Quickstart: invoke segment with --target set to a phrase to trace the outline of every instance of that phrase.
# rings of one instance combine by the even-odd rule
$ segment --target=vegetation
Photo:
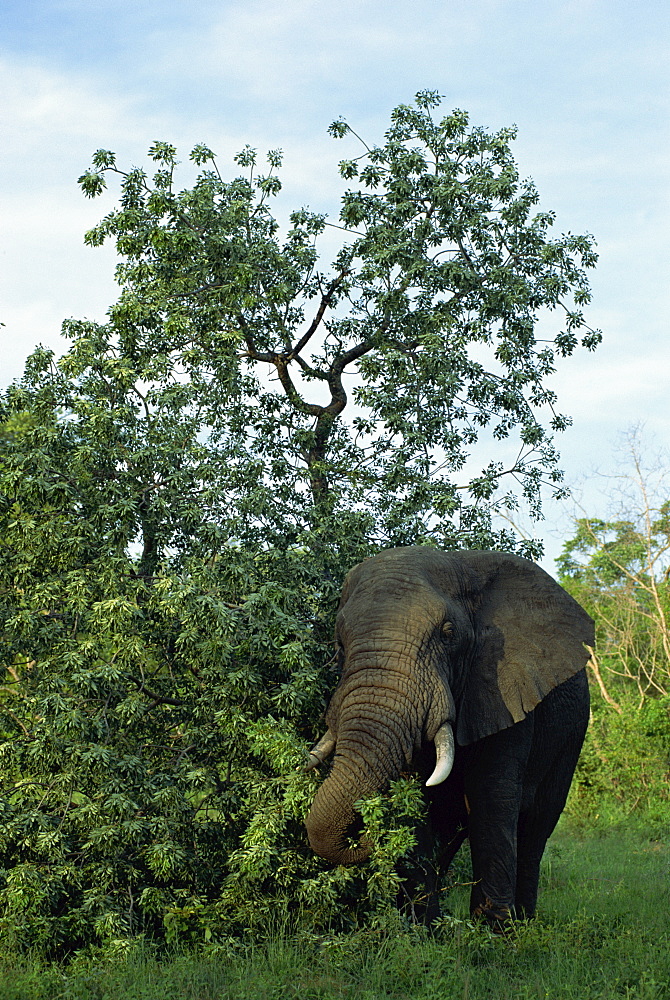
[[[579,345],[594,349],[600,335],[586,327],[581,310],[590,298],[585,273],[596,261],[591,237],[549,237],[554,215],[539,210],[533,183],[521,181],[509,147],[515,133],[471,128],[462,111],[437,119],[435,94],[422,93],[414,105],[397,107],[381,146],[360,144],[339,167],[347,183],[337,227],[342,242],[330,267],[320,262],[316,246],[329,221],[299,208],[283,230],[270,211],[282,156],[272,151],[264,174],[250,148],[235,157],[241,175],[225,181],[212,151],[199,145],[190,156],[199,174],[190,188],[176,189],[176,151],[164,142],[151,146],[154,174],[118,168],[112,152],[99,151],[81,181],[85,195],[100,195],[109,177],[120,180],[120,202],[86,238],[92,246],[111,238],[119,251],[119,295],[104,324],[72,319],[63,324],[72,346],[59,360],[41,347],[29,357],[23,378],[0,397],[0,601],[3,641],[0,686],[0,928],[5,946],[64,956],[87,946],[143,939],[224,943],[263,934],[278,912],[339,932],[384,916],[397,884],[392,862],[409,846],[417,793],[408,781],[368,808],[367,823],[380,848],[366,873],[329,869],[308,851],[302,823],[316,780],[299,768],[335,677],[331,643],[333,613],[344,572],[379,546],[409,543],[514,548],[531,555],[539,550],[494,527],[495,511],[526,501],[537,516],[543,483],[562,489],[552,434],[567,425],[545,383],[555,364]],[[536,323],[561,313],[554,339],[538,339]],[[356,139],[346,122],[334,123],[334,137]],[[478,444],[493,451],[474,468]]]
[[[597,658],[593,658],[592,667],[600,692],[609,705],[620,711],[616,698],[634,696],[641,706],[647,699],[670,696],[670,505],[667,476],[670,465],[665,455],[654,456],[650,463],[646,458],[640,433],[637,429],[628,436],[627,461],[618,477],[615,514],[607,520],[585,516],[577,519],[575,536],[566,543],[558,563],[561,581],[593,616],[597,627]]]
[[[666,834],[670,823],[670,506],[667,479],[668,461],[665,455],[647,456],[639,428],[628,435],[619,474],[608,481],[610,513],[606,519],[583,516],[577,519],[575,536],[566,542],[558,563],[561,582],[592,615],[596,623],[596,646],[588,666],[593,683],[593,718],[576,776],[575,812],[592,820],[601,814],[624,815],[643,810],[651,826]]]
[[[142,945],[117,953],[79,955],[66,967],[14,962],[0,969],[3,1000],[85,1000],[106,996],[121,1000],[217,1000],[222,997],[238,1000],[277,997],[340,1000],[344,998],[436,1000],[445,996],[475,1000],[494,996],[509,1000],[664,1000],[670,988],[670,939],[667,926],[669,849],[667,843],[651,842],[646,832],[627,826],[578,838],[563,831],[551,840],[543,867],[540,915],[511,939],[494,938],[483,926],[473,927],[466,918],[469,887],[457,886],[450,895],[453,913],[433,936],[416,929],[390,935],[371,929],[357,934],[287,937],[277,925],[267,944],[239,940],[229,946],[206,947],[197,953],[165,954],[161,957]]]
[[[496,528],[496,514],[524,501],[539,515],[542,485],[562,489],[551,432],[566,426],[544,381],[558,358],[599,340],[579,312],[589,297],[584,271],[596,261],[590,237],[549,238],[552,215],[537,211],[533,184],[520,181],[509,148],[514,133],[471,129],[462,111],[436,121],[437,98],[428,92],[395,111],[383,143],[342,162],[341,247],[325,270],[316,251],[328,219],[301,208],[283,232],[268,208],[279,188],[280,153],[269,153],[267,174],[257,175],[256,153],[246,148],[235,160],[245,174],[224,182],[211,150],[199,145],[190,157],[200,172],[191,189],[175,190],[176,151],[165,143],[153,144],[154,176],[118,169],[112,153],[100,151],[80,183],[88,196],[102,193],[108,176],[121,178],[120,204],[86,238],[92,244],[116,240],[120,294],[105,324],[68,320],[69,351],[60,359],[40,348],[29,357],[23,379],[0,396],[0,598],[3,650],[0,668],[0,996],[5,1000],[101,997],[382,997],[661,998],[670,990],[667,908],[670,745],[669,582],[670,512],[662,481],[654,483],[633,440],[635,496],[605,519],[581,517],[559,563],[562,582],[597,620],[598,652],[591,661],[595,713],[563,824],[545,855],[540,917],[507,939],[467,920],[468,860],[457,858],[444,918],[430,931],[405,925],[392,905],[398,885],[396,862],[412,845],[421,792],[407,779],[360,807],[376,852],[365,870],[329,869],[307,849],[302,823],[317,780],[300,766],[336,677],[330,641],[333,614],[344,571],[379,546],[408,543],[514,548],[532,557],[540,547]],[[536,339],[536,320],[552,309],[565,309],[565,325],[550,343]],[[473,460],[493,443],[495,457],[473,472]],[[357,138],[344,122],[336,122],[333,136]]]

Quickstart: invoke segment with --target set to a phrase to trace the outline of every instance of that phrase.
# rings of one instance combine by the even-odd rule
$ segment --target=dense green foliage
[[[593,693],[593,718],[579,763],[571,805],[573,814],[583,822],[605,815],[614,816],[642,810],[665,836],[670,828],[670,581],[668,576],[670,548],[670,505],[668,501],[667,456],[647,457],[638,429],[627,434],[626,453],[618,462],[617,491],[609,490],[609,505],[617,504],[609,518],[578,517],[573,537],[566,542],[558,562],[561,582],[590,613],[596,622],[596,647],[589,664]]]
[[[473,927],[467,919],[468,885],[457,886],[450,895],[454,915],[430,937],[418,928],[391,935],[372,930],[356,934],[286,937],[277,926],[265,945],[245,943],[159,958],[141,947],[115,954],[82,955],[66,967],[13,963],[0,968],[4,1000],[89,1000],[102,996],[120,1000],[212,1000],[265,1000],[268,996],[307,1000],[384,999],[442,1000],[447,998],[516,1000],[665,1000],[670,989],[670,940],[667,923],[669,850],[667,844],[652,841],[641,831],[628,829],[576,838],[560,831],[551,840],[543,866],[541,913],[535,921],[521,927],[514,939],[495,938],[482,926]]]
[[[211,151],[199,145],[190,158],[201,171],[189,189],[175,190],[176,151],[164,142],[151,147],[155,175],[117,169],[112,153],[100,151],[81,182],[86,195],[101,194],[108,176],[121,178],[120,202],[87,237],[89,244],[116,241],[120,294],[105,324],[70,320],[63,325],[72,345],[61,359],[40,348],[29,357],[23,378],[0,397],[0,603],[3,641],[0,684],[0,928],[7,943],[60,954],[90,943],[147,937],[222,941],[266,924],[273,911],[295,907],[316,925],[344,926],[385,912],[397,882],[392,862],[410,846],[418,791],[406,782],[389,799],[368,805],[367,822],[380,847],[365,873],[329,869],[308,851],[302,823],[317,779],[301,770],[303,748],[317,735],[325,700],[336,676],[331,640],[333,615],[343,575],[359,558],[383,545],[418,542],[451,546],[517,546],[510,532],[493,530],[495,510],[517,504],[516,489],[537,514],[542,482],[561,484],[550,432],[566,425],[544,383],[556,359],[599,342],[579,311],[589,297],[584,271],[596,261],[590,237],[548,238],[553,215],[537,211],[534,185],[520,181],[509,147],[514,132],[471,129],[462,111],[436,121],[434,94],[422,94],[415,105],[396,108],[383,143],[341,163],[341,174],[355,185],[342,195],[342,243],[330,268],[322,269],[316,248],[327,219],[300,208],[283,232],[268,207],[278,190],[279,153],[269,154],[269,173],[257,175],[255,153],[247,148],[235,160],[245,175],[224,181]],[[535,337],[536,320],[557,308],[566,320],[552,341]],[[490,452],[479,471],[472,472],[470,455],[483,429]],[[346,423],[347,378],[356,407]],[[509,466],[500,461],[509,439],[516,440]],[[343,138],[349,127],[338,121],[332,134]]]
[[[592,719],[576,770],[568,810],[572,819],[585,826],[599,820],[619,821],[624,817],[644,815],[649,828],[666,840],[670,831],[670,698],[649,699],[641,707],[630,701],[623,701],[618,711],[599,698],[594,686]]]

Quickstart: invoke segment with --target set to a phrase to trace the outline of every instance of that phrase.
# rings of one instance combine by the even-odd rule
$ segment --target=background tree
[[[608,519],[583,516],[576,520],[576,533],[565,545],[557,562],[562,582],[594,617],[597,629],[597,657],[592,658],[591,666],[604,699],[617,706],[616,698],[634,689],[641,705],[646,698],[670,694],[670,503],[668,496],[668,458],[664,455],[646,457],[640,431],[636,429],[628,434],[620,472],[611,478],[610,506],[616,508]]]
[[[279,152],[268,154],[269,171],[258,175],[255,152],[247,148],[235,158],[244,175],[224,181],[212,151],[199,145],[190,157],[201,171],[191,189],[175,189],[176,152],[165,142],[151,146],[155,175],[117,169],[113,154],[101,150],[81,182],[86,195],[100,194],[109,174],[121,179],[120,203],[86,238],[91,245],[116,241],[120,294],[105,324],[70,320],[63,325],[72,345],[61,359],[40,348],[28,359],[24,377],[0,398],[0,583],[4,679],[0,687],[0,921],[6,941],[58,950],[135,934],[222,937],[264,921],[272,907],[306,905],[314,921],[352,918],[334,902],[353,886],[362,912],[394,889],[392,861],[412,840],[402,825],[383,843],[377,805],[369,815],[380,850],[367,882],[355,873],[328,870],[308,852],[302,824],[314,779],[296,769],[334,679],[332,618],[343,574],[354,562],[383,545],[421,542],[452,546],[515,546],[513,534],[492,529],[497,505],[514,506],[519,492],[538,516],[542,483],[561,488],[551,432],[566,425],[544,383],[558,358],[599,342],[579,311],[589,297],[585,270],[596,262],[591,237],[548,238],[554,216],[538,210],[534,185],[520,181],[509,147],[515,133],[470,128],[462,111],[436,120],[437,96],[427,92],[395,110],[384,142],[339,165],[346,180],[338,228],[343,240],[330,269],[320,264],[316,246],[328,220],[303,208],[293,213],[284,233],[268,207],[278,190]],[[556,308],[565,320],[553,340],[537,339],[536,321]],[[474,474],[471,453],[483,429],[492,454]],[[417,811],[411,787],[395,791],[401,817]],[[499,458],[506,438],[518,438],[509,464]],[[352,131],[340,121],[330,131],[341,138]]]
[[[596,646],[588,667],[600,697],[592,698],[592,721],[577,769],[571,809],[581,820],[606,817],[619,819],[635,811],[644,812],[646,828],[663,836],[667,830],[670,790],[670,584],[668,578],[670,547],[670,502],[668,498],[668,454],[650,455],[644,444],[639,427],[628,433],[619,460],[620,472],[608,478],[607,519],[583,516],[576,519],[574,536],[565,544],[558,564],[561,582],[590,613],[596,622]]]

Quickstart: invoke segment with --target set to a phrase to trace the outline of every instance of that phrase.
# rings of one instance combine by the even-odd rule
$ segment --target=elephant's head
[[[583,668],[589,656],[583,644],[593,645],[593,622],[580,606],[541,567],[511,554],[480,551],[447,553],[423,546],[387,550],[355,567],[346,579],[338,613],[336,635],[343,674],[325,716],[329,731],[311,753],[315,765],[335,751],[331,772],[318,791],[306,821],[312,849],[332,862],[346,864],[362,861],[368,853],[365,847],[347,848],[347,832],[355,818],[354,802],[381,790],[416,760],[419,751],[433,743],[435,768],[427,784],[437,784],[447,778],[454,756],[454,734],[459,745],[466,745],[521,721],[553,688]]]

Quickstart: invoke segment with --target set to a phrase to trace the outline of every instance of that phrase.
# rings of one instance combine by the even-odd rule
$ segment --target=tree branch
[[[318,310],[310,326],[306,332],[291,351],[287,359],[288,363],[296,358],[304,348],[316,331],[321,322],[324,314],[331,302],[335,292],[344,279],[352,272],[348,268],[339,274],[330,284],[327,291],[322,297]]]
[[[590,654],[590,658],[587,665],[591,670],[598,684],[603,699],[616,710],[618,714],[622,715],[622,708],[612,697],[607,690],[602,678],[594,648],[586,646]]]

